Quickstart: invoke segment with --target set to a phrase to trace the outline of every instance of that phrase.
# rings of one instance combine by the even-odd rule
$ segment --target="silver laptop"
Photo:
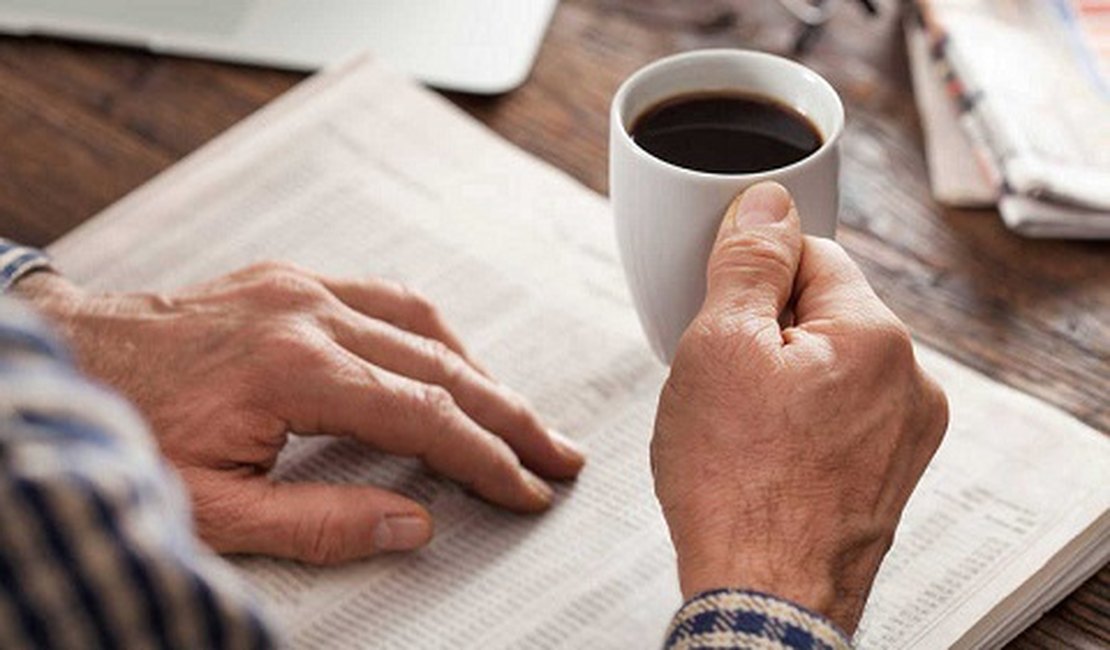
[[[0,32],[19,34],[44,34],[143,47],[155,51],[310,71],[368,49],[380,59],[436,87],[479,93],[502,93],[515,87],[526,79],[558,0],[0,0]]]

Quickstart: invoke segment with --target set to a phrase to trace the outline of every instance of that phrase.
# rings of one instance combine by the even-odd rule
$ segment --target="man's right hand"
[[[947,403],[943,392],[917,365],[907,329],[879,299],[845,251],[832,241],[802,236],[793,200],[782,186],[766,183],[753,186],[734,202],[725,217],[709,263],[707,298],[701,311],[683,337],[661,399],[651,454],[656,487],[677,553],[684,597],[717,588],[742,588],[774,594],[824,614],[849,634],[853,633],[881,561],[889,547],[903,508],[947,428]]]

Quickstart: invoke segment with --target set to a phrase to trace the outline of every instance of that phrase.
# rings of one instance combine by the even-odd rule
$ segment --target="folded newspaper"
[[[1032,237],[1110,239],[1110,0],[917,0],[918,14],[906,27],[916,97],[923,124],[933,193],[940,202],[958,206],[997,205],[1008,228]]]

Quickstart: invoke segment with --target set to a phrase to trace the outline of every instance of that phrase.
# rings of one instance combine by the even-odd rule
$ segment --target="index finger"
[[[840,245],[828,239],[806,236],[804,242],[794,289],[793,311],[795,327],[802,329],[817,329],[830,322],[856,322],[864,324],[896,318],[876,294],[860,269]]]
[[[522,465],[506,442],[484,429],[468,417],[445,388],[419,382],[371,365],[338,345],[331,342],[327,357],[302,366],[272,399],[270,409],[296,432],[349,436],[388,453],[420,458],[432,469],[460,483],[490,501],[517,511],[538,511],[550,506],[552,494],[550,487]]]

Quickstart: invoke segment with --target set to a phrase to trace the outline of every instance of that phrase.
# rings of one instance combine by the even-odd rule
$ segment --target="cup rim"
[[[835,89],[824,77],[808,67],[788,58],[761,51],[738,48],[713,48],[687,51],[660,58],[640,68],[622,82],[614,96],[611,106],[611,122],[619,132],[619,136],[637,155],[665,168],[695,178],[759,180],[772,177],[798,168],[826,154],[839,140],[845,125],[845,113],[843,103]],[[811,78],[833,98],[835,104],[834,127],[818,149],[801,159],[786,165],[758,172],[732,173],[709,172],[690,169],[664,160],[647,151],[633,140],[622,118],[620,109],[624,104],[631,89],[642,82],[644,78],[659,70],[680,61],[713,58],[730,58],[750,61],[759,60],[791,68],[803,76]]]

